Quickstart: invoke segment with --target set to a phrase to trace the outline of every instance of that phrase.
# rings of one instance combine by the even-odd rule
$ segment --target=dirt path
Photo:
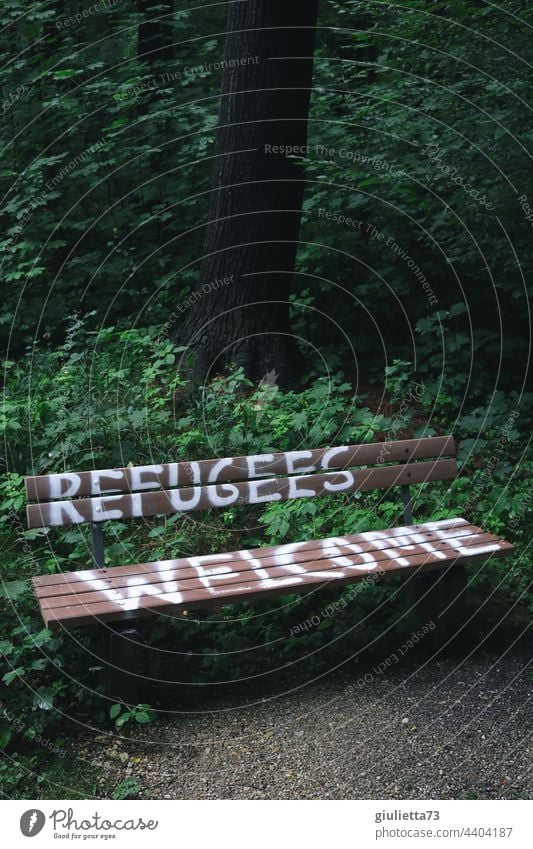
[[[196,713],[176,714],[136,733],[134,739],[112,737],[86,738],[77,749],[77,756],[87,760],[100,771],[103,796],[126,778],[134,778],[144,798],[242,799],[449,798],[529,798],[531,761],[530,733],[532,681],[526,668],[528,659],[524,650],[461,660],[449,658],[376,674],[369,668],[354,667],[354,674],[331,676],[297,690],[245,706],[225,700],[206,699]]]

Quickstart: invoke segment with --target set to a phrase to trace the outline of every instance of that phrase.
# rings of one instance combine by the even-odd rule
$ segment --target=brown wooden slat
[[[273,454],[178,463],[34,476],[25,478],[27,500],[46,501],[58,498],[89,496],[120,492],[127,493],[157,489],[167,490],[174,487],[253,479],[295,474],[301,469],[311,473],[326,470],[342,469],[357,466],[450,456],[455,457],[455,443],[452,436],[418,438],[416,439],[290,452],[278,452]]]
[[[486,537],[495,538],[485,534],[478,528],[467,525],[438,532],[422,532],[370,541],[363,540],[362,535],[354,535],[343,544],[334,545],[326,540],[314,542],[315,547],[288,551],[288,546],[283,546],[284,551],[272,549],[270,554],[252,554],[250,550],[198,558],[194,557],[140,564],[128,571],[128,566],[50,576],[62,580],[43,583],[40,578],[32,579],[36,595],[40,599],[79,594],[91,589],[117,589],[129,586],[133,580],[148,584],[202,577],[207,577],[235,572],[243,573],[258,568],[265,569],[279,565],[282,559],[290,558],[290,564],[315,563],[322,559],[354,554],[352,546],[356,546],[362,552],[374,552],[393,549],[399,549],[411,544],[430,543],[437,545],[445,541],[450,544],[466,539]]]
[[[306,575],[304,580],[297,580],[302,577],[274,579],[268,587],[258,586],[259,582],[222,587],[208,597],[201,591],[189,591],[186,602],[176,602],[174,592],[156,596],[148,596],[121,602],[100,602],[93,604],[76,604],[69,607],[43,610],[43,618],[50,629],[65,627],[70,628],[96,624],[101,621],[111,621],[148,615],[152,612],[164,613],[183,609],[210,608],[223,604],[302,592],[327,584],[331,586],[331,578],[324,578],[321,572]],[[427,571],[447,567],[460,562],[472,562],[488,559],[488,553],[461,555],[444,561],[433,554],[417,555],[409,559],[409,565],[400,567],[395,560],[382,560],[378,574],[382,576],[392,572],[398,572],[405,576],[416,571]],[[351,567],[344,567],[344,574],[334,579],[336,586],[368,579],[372,571]],[[512,552],[513,546],[505,542],[500,542],[500,547],[489,556],[497,557],[506,556]]]
[[[350,542],[372,542],[379,539],[394,540],[398,537],[408,534],[438,532],[457,529],[470,528],[472,532],[484,532],[463,518],[458,517],[450,519],[365,532],[343,536],[342,539],[346,539]],[[70,572],[36,576],[32,579],[35,585],[39,587],[67,580],[76,580],[77,576],[89,575],[96,578],[108,573],[115,575],[137,574],[153,570],[154,561],[139,564],[105,567],[101,569],[81,570]],[[314,551],[320,545],[333,545],[341,537],[330,537],[319,540],[315,540],[270,546],[264,546],[245,550],[253,557],[260,557],[278,554],[290,553],[297,544],[299,552]],[[176,568],[188,562],[188,558],[170,559],[157,562],[166,568],[163,564],[168,564],[169,568]],[[241,557],[243,550],[228,552],[232,559],[237,560]],[[203,555],[208,560],[212,555]]]
[[[420,483],[428,481],[453,479],[457,473],[455,459],[417,462],[400,466],[383,466],[378,468],[310,475],[263,479],[257,481],[183,488],[164,492],[146,492],[133,495],[118,495],[70,501],[61,501],[27,506],[28,527],[57,526],[163,514],[209,508],[227,507],[239,504],[253,504],[341,492],[363,491],[400,485]]]
[[[319,558],[303,563],[226,572],[219,576],[200,578],[191,569],[190,574],[180,576],[179,580],[162,580],[156,583],[143,582],[132,586],[112,587],[102,590],[88,586],[81,592],[79,583],[76,590],[68,594],[40,598],[42,611],[71,606],[78,603],[89,604],[115,600],[119,602],[125,599],[138,598],[147,595],[179,592],[185,604],[190,592],[201,591],[208,599],[212,592],[227,587],[295,576],[291,569],[295,564],[304,571],[298,575],[302,580],[320,571],[328,579],[328,572],[332,572],[332,580],[340,567],[358,566],[369,572],[373,571],[365,558],[358,554],[345,554],[341,556]],[[434,554],[437,559],[454,559],[457,555],[462,556],[470,549],[478,551],[481,546],[489,553],[502,547],[502,542],[490,534],[480,534],[459,540],[441,541],[433,545],[434,551],[429,551],[421,545],[409,545],[394,549],[389,548],[372,552],[373,563],[378,569],[382,561],[396,560],[398,566],[407,565],[403,560],[411,563],[413,558]]]
[[[366,531],[356,534],[347,534],[341,538],[352,542],[373,542],[380,539],[393,541],[398,537],[410,534],[438,531],[470,529],[469,533],[483,533],[482,529],[459,517],[454,519],[442,519],[436,522],[427,522],[417,525],[405,525],[373,531]],[[148,561],[144,563],[137,563],[127,566],[111,566],[100,569],[86,569],[73,572],[62,572],[52,575],[37,575],[32,579],[37,587],[42,587],[72,579],[79,574],[87,574],[94,578],[100,577],[107,573],[115,575],[134,575],[153,570],[155,561]],[[341,537],[327,537],[323,539],[277,545],[271,545],[226,552],[234,560],[239,560],[244,550],[252,557],[266,557],[276,554],[287,554],[293,551],[296,544],[299,552],[315,551],[318,545],[334,545]],[[179,557],[181,558],[156,561],[162,569],[169,568],[177,568],[188,563],[189,557]],[[211,553],[198,556],[198,561],[207,561],[211,559]]]

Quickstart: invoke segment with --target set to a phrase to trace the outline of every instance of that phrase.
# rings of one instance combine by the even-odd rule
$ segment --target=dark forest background
[[[371,2],[323,2],[320,7],[309,131],[303,223],[293,288],[295,330],[319,347],[330,367],[352,366],[343,334],[356,343],[358,361],[365,374],[382,377],[385,355],[417,361],[411,329],[426,335],[433,320],[442,331],[452,371],[463,369],[473,341],[472,379],[477,390],[487,369],[500,370],[508,388],[521,388],[528,345],[529,320],[525,282],[532,232],[521,197],[529,194],[528,26],[520,22],[528,3],[418,2],[395,6]],[[80,10],[77,3],[3,3],[2,72],[2,327],[9,340],[9,357],[20,357],[27,345],[54,346],[64,340],[68,318],[76,311],[91,313],[88,327],[170,325],[176,333],[180,323],[179,307],[195,283],[206,228],[224,46],[226,4],[176,3],[117,3],[101,7],[80,22],[61,23]],[[386,234],[422,270],[437,300],[432,304],[405,259],[376,239],[368,225]],[[361,229],[321,217],[320,209],[365,222]],[[309,368],[319,371],[324,365],[306,349]],[[457,333],[469,336],[464,346],[456,342]]]
[[[4,747],[58,725],[58,709],[103,725],[109,712],[97,693],[76,686],[77,676],[87,673],[87,644],[43,631],[27,582],[33,574],[87,565],[90,541],[84,528],[52,533],[25,530],[23,475],[187,459],[451,433],[458,439],[461,476],[454,483],[419,487],[414,510],[420,520],[462,515],[516,543],[516,557],[470,571],[473,630],[525,620],[531,608],[529,553],[531,393],[527,385],[531,330],[529,306],[533,212],[530,160],[531,34],[527,1],[417,0],[397,3],[320,0],[306,150],[291,161],[304,177],[303,212],[294,268],[285,285],[295,370],[285,381],[283,365],[250,367],[238,356],[206,370],[199,384],[191,379],[187,346],[192,324],[232,296],[232,282],[206,277],[202,265],[212,195],[228,4],[184,2],[28,2],[3,0],[0,39],[2,109],[0,175],[1,342],[3,365],[1,514],[3,699],[23,717],[21,730],[0,719]],[[367,587],[336,617],[296,641],[284,639],[292,626],[325,602],[311,597],[275,612],[266,604],[226,610],[227,624],[160,621],[145,630],[155,680],[196,682],[272,672],[287,664],[305,677],[351,650],[359,632],[365,641],[392,628],[407,633],[414,626],[401,591],[393,585]],[[107,551],[112,563],[152,559],[387,527],[400,519],[401,507],[394,492],[268,505],[265,509],[114,524]],[[17,789],[27,776],[10,769],[3,778]],[[159,645],[177,651],[171,670]]]

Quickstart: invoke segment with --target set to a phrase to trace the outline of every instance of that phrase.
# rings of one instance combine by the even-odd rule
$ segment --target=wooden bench
[[[32,578],[45,625],[52,629],[68,629],[105,623],[117,623],[172,610],[188,610],[348,584],[378,573],[382,576],[430,571],[511,553],[513,546],[460,518],[413,525],[410,485],[452,479],[457,475],[454,438],[445,436],[343,447],[93,471],[26,477],[27,511],[29,528],[92,523],[93,568]],[[404,526],[384,530],[245,550],[121,566],[105,566],[103,527],[105,522],[211,508],[228,508],[235,505],[263,505],[271,501],[401,487]]]

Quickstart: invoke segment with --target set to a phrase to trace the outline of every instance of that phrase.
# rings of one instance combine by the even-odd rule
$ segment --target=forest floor
[[[529,653],[523,639],[520,644],[469,656],[434,659],[414,658],[382,673],[361,665],[300,685],[244,703],[232,697],[215,698],[206,693],[189,712],[175,712],[153,724],[123,735],[81,736],[74,755],[98,773],[96,797],[109,798],[111,787],[142,798],[203,799],[472,799],[530,798],[531,747],[530,743],[532,679],[528,669]]]

